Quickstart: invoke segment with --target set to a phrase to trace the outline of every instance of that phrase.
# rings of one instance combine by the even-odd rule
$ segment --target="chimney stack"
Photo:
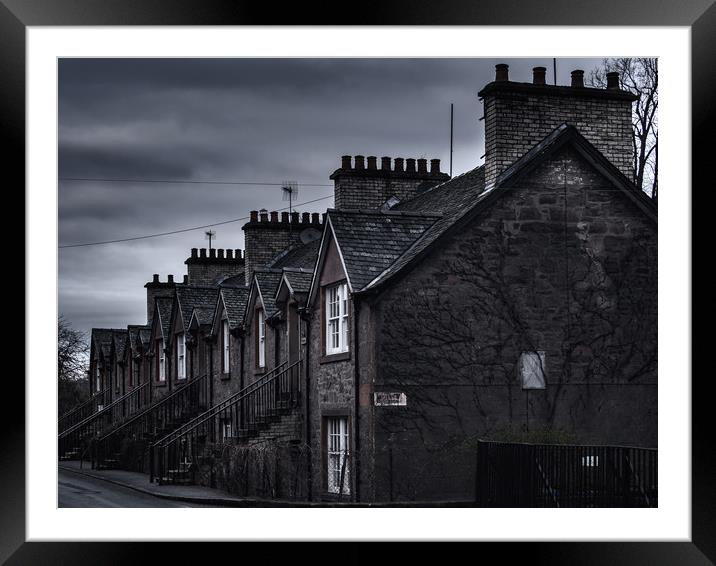
[[[577,69],[571,72],[571,86],[546,85],[545,67],[534,67],[532,82],[513,82],[508,79],[507,65],[497,65],[495,81],[488,83],[478,94],[484,104],[485,142],[485,187],[493,187],[500,174],[559,126],[566,123],[572,125],[628,178],[633,176],[633,155],[631,113],[632,103],[639,97],[618,88],[618,74],[607,73],[607,89],[598,89],[585,86],[583,70]]]
[[[619,72],[609,72],[606,74],[607,80],[607,84],[606,88],[611,90],[620,88],[619,81]]]
[[[377,157],[369,156],[365,165],[363,156],[355,155],[353,169],[344,167],[350,164],[350,157],[344,155],[341,159],[341,168],[336,170],[330,177],[334,181],[335,208],[340,209],[379,209],[393,196],[401,201],[408,200],[416,195],[418,191],[448,180],[449,176],[440,172],[440,159],[430,159],[430,170],[428,170],[428,158],[392,158],[385,156],[381,158],[380,168],[378,168]],[[394,164],[392,170],[391,160]]]
[[[187,265],[187,275],[184,279],[184,283],[191,285],[213,285],[220,279],[241,274],[244,269],[244,263],[241,254],[241,250],[227,249],[212,249],[208,255],[206,248],[199,249],[199,254],[195,253],[196,248],[193,248],[190,257],[183,262]]]
[[[573,70],[571,73],[571,87],[584,88],[584,70]]]

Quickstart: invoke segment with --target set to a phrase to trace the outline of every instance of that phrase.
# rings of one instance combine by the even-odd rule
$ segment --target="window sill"
[[[335,354],[324,355],[319,358],[319,364],[331,363],[333,362],[349,360],[350,358],[350,351],[346,351],[348,352],[343,352]]]
[[[231,374],[229,373],[221,373],[219,376],[220,380],[223,381],[227,381],[231,379]]]
[[[155,387],[165,387],[167,386],[167,382],[165,381],[155,381],[153,383]]]
[[[261,367],[263,368],[255,368],[253,373],[254,373],[255,377],[257,375],[263,375],[267,373],[267,368],[265,367]]]

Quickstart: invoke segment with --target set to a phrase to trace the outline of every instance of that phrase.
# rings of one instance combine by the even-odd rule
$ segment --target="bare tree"
[[[87,378],[85,372],[87,362],[88,346],[85,334],[72,328],[70,323],[61,314],[58,320],[58,406],[59,414],[63,414],[88,396]]]
[[[592,70],[588,78],[588,85],[604,89],[607,83],[606,74],[614,71],[619,73],[620,87],[639,96],[639,100],[633,106],[634,183],[656,200],[658,193],[658,65],[656,58],[612,58],[604,60],[599,68]]]

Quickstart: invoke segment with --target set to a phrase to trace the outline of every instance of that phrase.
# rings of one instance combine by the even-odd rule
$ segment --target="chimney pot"
[[[391,168],[391,158],[389,157],[382,157],[381,160],[381,169],[384,170],[390,170]]]
[[[198,249],[196,248],[191,248],[191,256],[192,258],[196,258],[198,255]]]
[[[341,157],[341,168],[344,169],[351,169],[352,167],[352,157],[349,155],[345,155]]]
[[[271,222],[278,222],[278,212],[276,211],[272,211],[270,214]]]
[[[218,249],[217,251],[217,255],[218,259],[224,259],[224,249]]]
[[[188,284],[188,275],[186,274],[184,275],[183,276],[183,284]]]
[[[415,166],[417,161],[413,158],[407,158],[406,161],[406,172],[415,172],[416,170]]]
[[[260,212],[259,216],[260,218],[260,222],[268,222],[268,213],[267,211],[262,209]]]
[[[216,256],[216,250],[215,248],[211,248],[209,251],[209,257],[211,258],[215,258]]]
[[[173,283],[174,281],[174,279],[173,274],[168,274],[167,277],[167,282],[169,283]]]
[[[606,89],[620,89],[619,82],[619,72],[609,72],[606,74],[607,80],[607,84]]]
[[[427,173],[427,159],[423,158],[419,158],[417,161],[418,168],[418,172],[421,173]]]
[[[395,158],[394,161],[394,171],[397,172],[403,172],[404,170],[404,159],[402,158]]]
[[[231,249],[226,249],[226,258],[229,259],[233,259],[233,250]]]
[[[312,219],[312,224],[319,224],[320,222],[320,220],[319,213],[312,213],[311,217]]]
[[[295,211],[291,213],[291,223],[296,224],[300,223],[299,222],[299,213]]]
[[[242,250],[240,249],[235,249],[235,258],[237,259],[241,259],[242,255]]]
[[[355,161],[355,169],[358,170],[363,170],[365,167],[364,160],[364,156],[360,155],[356,155],[354,159]]]
[[[200,257],[202,258],[206,258],[207,256],[207,252],[206,248],[201,248],[200,251]]]
[[[302,224],[309,224],[310,222],[310,213],[306,212],[303,212],[302,215],[301,220]]]
[[[538,85],[546,85],[546,67],[533,67],[533,84]]]
[[[495,77],[495,81],[509,81],[508,74],[509,65],[505,64],[498,64],[495,66],[496,72]]]
[[[327,213],[325,212],[323,213],[322,214],[322,222],[325,224],[327,216]]]
[[[431,159],[430,162],[431,166],[430,171],[432,173],[440,173],[440,159]]]
[[[377,157],[375,156],[368,156],[367,159],[367,169],[373,170],[377,169]]]
[[[153,278],[152,282],[154,283],[158,283],[159,281],[159,275],[157,274],[153,274]]]
[[[254,210],[253,210],[251,211],[250,212],[250,222],[257,222],[258,220],[258,211]]]
[[[579,87],[584,87],[584,70],[573,70],[571,73],[571,86],[581,88]]]
[[[281,222],[284,223],[288,223],[289,221],[289,213],[287,212],[282,212],[281,217]]]

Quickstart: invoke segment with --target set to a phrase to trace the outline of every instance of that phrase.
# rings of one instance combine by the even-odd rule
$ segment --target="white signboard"
[[[374,406],[407,406],[407,398],[405,393],[395,392],[374,392]]]

